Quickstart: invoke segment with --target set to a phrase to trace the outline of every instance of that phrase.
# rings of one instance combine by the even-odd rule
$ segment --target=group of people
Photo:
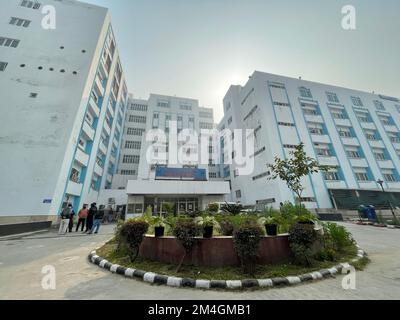
[[[89,210],[85,204],[82,209],[79,210],[78,215],[78,220],[75,232],[78,232],[81,226],[81,232],[89,234],[98,233],[104,216],[104,211],[98,210],[96,203],[92,203]],[[73,230],[75,216],[76,214],[71,204],[68,204],[67,207],[62,210],[61,215],[61,219],[59,231],[59,235],[65,235],[69,230],[70,234]]]

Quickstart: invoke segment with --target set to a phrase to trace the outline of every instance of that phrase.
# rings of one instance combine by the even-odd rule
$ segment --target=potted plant
[[[278,224],[277,219],[271,216],[267,216],[269,217],[263,217],[259,219],[259,224],[264,226],[266,231],[266,234],[269,236],[277,236],[278,234]]]
[[[159,216],[154,218],[154,223],[155,237],[163,237],[165,232],[165,224],[166,226],[165,219],[161,216]]]
[[[218,225],[217,224],[217,222],[214,217],[208,216],[204,217],[197,217],[195,220],[198,225],[202,227],[203,233],[203,238],[212,238],[213,234],[214,226]]]

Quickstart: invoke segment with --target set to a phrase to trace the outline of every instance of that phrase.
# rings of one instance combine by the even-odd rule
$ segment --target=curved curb
[[[123,267],[117,264],[113,264],[97,255],[96,251],[92,251],[88,257],[90,262],[113,273],[127,277],[137,279],[152,284],[165,285],[178,288],[193,288],[205,290],[214,289],[236,290],[241,289],[266,288],[291,286],[332,277],[338,274],[348,274],[350,267],[350,263],[342,263],[328,269],[322,269],[318,271],[308,273],[297,276],[280,277],[276,278],[262,279],[232,280],[197,280],[186,278],[182,278],[157,274],[152,272],[148,272],[141,270]],[[355,262],[367,255],[357,244],[358,250],[357,257],[350,262]]]

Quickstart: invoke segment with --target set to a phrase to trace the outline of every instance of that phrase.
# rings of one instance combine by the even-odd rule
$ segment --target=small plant
[[[212,236],[214,227],[219,229],[221,227],[215,218],[216,217],[210,216],[205,216],[203,217],[198,217],[194,219],[195,223],[200,227],[202,228],[203,232],[203,237],[206,238],[211,238]]]
[[[162,203],[162,210],[165,211],[167,216],[169,216],[174,215],[175,205],[174,203],[170,202],[166,202]]]
[[[255,273],[257,259],[257,255],[260,243],[262,236],[262,230],[257,224],[253,223],[247,223],[235,231],[234,230],[233,238],[235,249],[240,259],[241,265],[245,273],[252,275]]]
[[[125,246],[129,249],[129,255],[131,262],[135,261],[139,253],[140,246],[149,227],[148,222],[143,219],[130,219],[119,227],[118,232],[117,240],[120,241],[119,245],[121,244]]]
[[[352,236],[350,232],[348,232],[345,228],[334,223],[324,223],[324,233],[325,245],[331,248],[332,250],[343,253],[348,249],[355,246],[355,241]]]
[[[200,232],[199,226],[193,219],[187,218],[180,218],[176,223],[172,230],[173,234],[184,248],[185,252],[178,266],[177,267],[176,272],[179,272],[186,256],[189,254],[197,242],[196,236],[198,236]]]
[[[225,213],[233,215],[238,215],[243,212],[244,207],[240,204],[233,204],[225,203],[221,208],[221,210]]]
[[[158,217],[154,217],[152,223],[154,227],[163,227],[165,228],[167,223],[165,218],[161,216],[156,216]]]
[[[219,222],[221,233],[224,236],[232,236],[234,231],[234,226],[231,221],[227,220],[229,219],[224,219]]]
[[[207,210],[211,213],[218,213],[219,209],[219,205],[216,203],[210,203],[208,206]]]
[[[376,222],[380,225],[384,225],[386,223],[385,219],[384,219],[381,211],[379,211],[378,215],[377,213]]]
[[[314,229],[314,225],[302,224],[295,224],[290,227],[289,233],[289,244],[294,256],[294,262],[299,265],[304,266],[312,266],[312,259],[315,253],[314,250],[314,245],[318,238],[318,234]]]

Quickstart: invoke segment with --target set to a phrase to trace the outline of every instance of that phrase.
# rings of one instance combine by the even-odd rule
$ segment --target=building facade
[[[148,100],[135,99],[131,97],[128,102],[122,142],[116,174],[113,179],[112,187],[101,191],[101,202],[107,204],[115,204],[119,205],[129,203],[128,194],[135,194],[141,202],[136,209],[132,205],[127,208],[128,214],[138,213],[151,204],[156,211],[162,208],[162,202],[176,202],[181,211],[192,210],[197,210],[213,199],[222,200],[224,195],[228,193],[227,184],[222,181],[218,163],[207,156],[205,163],[200,163],[199,158],[182,162],[178,160],[178,152],[180,148],[186,148],[184,152],[189,154],[197,150],[196,142],[192,145],[182,142],[170,141],[169,135],[175,129],[177,135],[185,129],[200,134],[202,129],[215,130],[213,108],[200,107],[197,100],[188,98],[151,94]],[[151,130],[160,130],[167,135],[165,143],[156,148],[156,152],[165,152],[168,157],[162,160],[156,160],[146,155],[156,142],[147,136]],[[182,176],[191,181],[195,187],[191,192],[186,192],[179,191],[182,185]],[[169,155],[173,150],[171,145],[176,142],[175,161],[170,162]],[[148,187],[149,182],[153,193],[139,196],[138,191],[144,190]],[[212,144],[207,147],[209,155],[218,150]],[[221,182],[222,189],[218,191],[211,182]],[[211,196],[208,200],[201,201],[207,196]],[[175,201],[176,197],[180,198]]]
[[[3,2],[0,14],[0,74],[1,104],[4,108],[0,133],[0,166],[3,170],[0,188],[2,203],[0,214],[1,222],[54,219],[67,204],[71,202],[76,210],[83,205],[97,200],[100,190],[111,186],[119,155],[127,102],[127,90],[108,9],[71,0],[58,1],[48,0],[45,4],[38,1],[12,0]],[[56,13],[55,28],[44,28],[42,24],[49,7]]]
[[[396,98],[265,73],[255,71],[245,86],[231,86],[224,99],[224,117],[218,126],[218,130],[229,129],[254,129],[254,170],[251,175],[238,175],[238,165],[220,165],[221,176],[231,184],[231,200],[247,205],[256,205],[261,209],[267,206],[279,207],[280,202],[295,201],[294,195],[281,180],[269,180],[271,174],[266,164],[273,164],[275,157],[288,158],[290,152],[302,141],[305,145],[305,151],[322,165],[328,165],[336,168],[329,172],[314,174],[304,179],[303,183],[305,188],[302,201],[307,207],[327,209],[336,208],[354,209],[361,204],[386,207],[389,203],[400,206],[400,161],[400,100]],[[225,158],[234,156],[222,148],[222,154]]]

